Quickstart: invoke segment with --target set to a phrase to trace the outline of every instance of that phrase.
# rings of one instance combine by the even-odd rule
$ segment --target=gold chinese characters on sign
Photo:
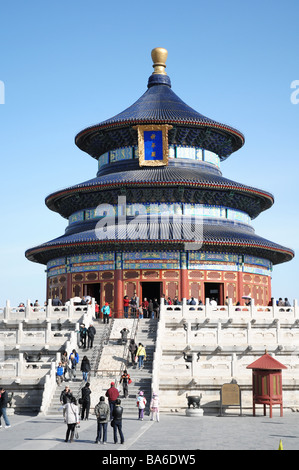
[[[138,132],[138,142],[139,164],[141,166],[164,166],[168,165],[168,130],[173,127],[169,125],[141,125],[134,127]]]

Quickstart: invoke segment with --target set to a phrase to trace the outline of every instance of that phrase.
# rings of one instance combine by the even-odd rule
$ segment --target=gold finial
[[[153,74],[160,74],[167,75],[167,73],[165,72],[167,56],[168,56],[168,52],[165,48],[157,47],[159,48],[154,48],[151,53],[152,61],[153,59],[154,65],[153,63],[154,70]]]

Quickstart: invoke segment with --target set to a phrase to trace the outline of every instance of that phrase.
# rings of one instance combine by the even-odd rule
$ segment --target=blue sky
[[[25,260],[25,249],[63,235],[67,222],[59,215],[48,210],[44,202],[47,195],[59,189],[82,182],[96,176],[97,162],[74,145],[74,137],[80,130],[114,116],[136,101],[146,91],[148,78],[152,72],[151,49],[164,46],[168,51],[167,70],[175,93],[189,105],[204,115],[239,129],[245,136],[245,146],[222,164],[221,169],[225,177],[271,192],[275,198],[274,206],[252,222],[258,235],[299,251],[298,164],[299,104],[291,103],[291,83],[299,78],[299,5],[298,0],[220,1],[186,0],[182,2],[152,0],[149,4],[138,1],[125,2],[116,0],[112,3],[93,0],[71,0],[44,2],[34,0],[12,1],[1,4],[0,45],[0,80],[5,87],[5,103],[0,105],[1,206],[0,255],[0,307],[9,298],[13,306],[27,299],[45,301],[46,267]],[[293,261],[274,267],[272,288],[274,297],[298,298],[298,256]]]

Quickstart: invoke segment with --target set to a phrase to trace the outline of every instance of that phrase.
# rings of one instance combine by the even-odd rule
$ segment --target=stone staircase
[[[155,348],[157,325],[157,320],[153,319],[141,319],[139,322],[137,333],[135,341],[137,344],[141,343],[145,346],[146,352],[146,360],[142,369],[139,369],[138,366],[127,365],[127,370],[131,377],[132,381],[128,388],[129,390],[129,396],[124,400],[122,391],[121,389],[120,396],[124,410],[124,416],[133,416],[138,417],[138,410],[136,406],[136,402],[139,392],[143,390],[147,403],[145,410],[145,415],[149,415],[149,408],[151,397],[152,367]]]
[[[94,339],[93,348],[89,349],[76,348],[79,355],[79,361],[76,372],[76,378],[72,380],[66,380],[59,386],[57,385],[50,405],[47,411],[46,415],[56,415],[60,413],[59,409],[61,405],[60,400],[60,395],[67,384],[78,401],[81,396],[81,389],[86,383],[82,380],[81,363],[84,356],[88,357],[91,367],[91,371],[90,376],[92,377],[97,366],[103,348],[109,337],[110,329],[113,324],[104,324],[95,320],[93,324],[96,330],[96,334]],[[88,344],[86,340],[86,347]],[[69,350],[67,354],[70,354]]]

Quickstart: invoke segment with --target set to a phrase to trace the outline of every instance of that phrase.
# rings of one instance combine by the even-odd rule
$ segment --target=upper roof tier
[[[152,51],[154,72],[149,78],[147,91],[131,106],[122,112],[107,120],[87,128],[78,133],[75,139],[76,145],[96,159],[107,151],[122,147],[138,145],[138,132],[133,127],[137,125],[154,124],[169,124],[173,126],[168,133],[168,140],[169,144],[201,147],[215,153],[223,160],[243,146],[245,139],[241,132],[227,125],[222,124],[199,113],[182,101],[171,89],[171,82],[165,71],[167,52],[164,48],[157,48]]]

